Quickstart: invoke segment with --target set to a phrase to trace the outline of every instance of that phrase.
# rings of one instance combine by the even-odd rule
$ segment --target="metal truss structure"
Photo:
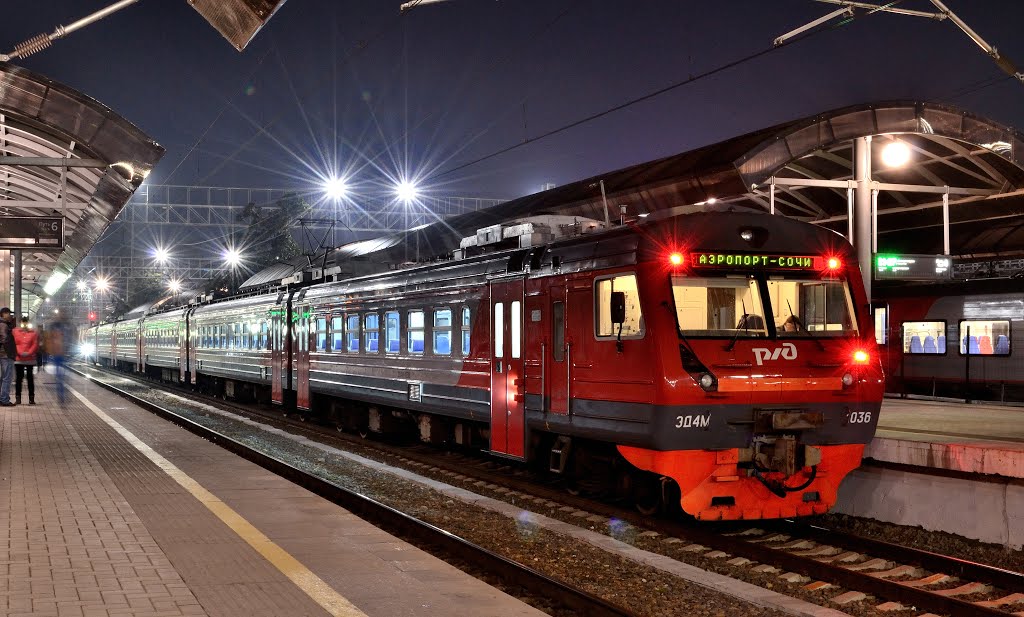
[[[79,266],[76,277],[83,279],[100,275],[122,290],[132,287],[132,281],[158,276],[179,281],[186,285],[208,280],[226,269],[221,252],[227,238],[240,237],[249,226],[241,216],[248,204],[270,208],[289,195],[303,199],[311,208],[301,219],[291,222],[300,245],[314,236],[322,238],[321,243],[337,245],[356,240],[396,233],[462,214],[498,205],[503,200],[461,197],[421,196],[409,202],[376,196],[354,196],[336,200],[326,198],[322,191],[304,192],[273,188],[204,187],[164,185],[144,185],[139,188],[103,237]],[[190,247],[167,247],[174,255],[166,264],[157,264],[151,254],[153,238],[180,237],[184,231],[188,235]],[[304,250],[314,251],[317,246],[303,246]]]

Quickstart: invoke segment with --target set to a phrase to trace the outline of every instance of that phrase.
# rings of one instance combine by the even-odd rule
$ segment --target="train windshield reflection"
[[[856,334],[858,329],[848,285],[841,279],[826,280],[778,276],[762,277],[749,275],[699,278],[676,276],[672,277],[673,294],[680,333],[685,336],[757,338],[769,336],[768,319],[773,323],[778,337],[840,337]]]

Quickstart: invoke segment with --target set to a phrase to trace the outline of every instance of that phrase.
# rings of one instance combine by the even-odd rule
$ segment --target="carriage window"
[[[260,349],[269,349],[269,327],[267,322],[261,320],[260,325]]]
[[[390,311],[385,314],[385,340],[386,344],[385,351],[388,353],[396,353],[400,351],[400,317],[398,311]]]
[[[364,314],[364,348],[366,352],[375,353],[379,352],[379,315],[375,313]]]
[[[344,334],[343,329],[343,320],[341,316],[332,317],[331,326],[331,350],[336,351],[342,351],[343,347]]]
[[[462,337],[462,354],[465,358],[470,353],[471,313],[469,307],[463,307],[462,312],[462,329],[461,333]]]
[[[347,317],[346,324],[347,350],[350,352],[359,352],[359,315],[350,315]]]
[[[422,354],[424,347],[424,313],[421,309],[408,312],[408,352],[416,354]]]
[[[931,355],[944,355],[947,351],[946,328],[946,321],[926,321],[922,322],[903,322],[902,327],[902,337],[903,353],[910,355],[926,354]]]
[[[596,304],[595,311],[595,320],[596,336],[601,337],[617,337],[620,333],[619,325],[611,322],[611,302],[612,292],[625,292],[626,313],[625,321],[621,326],[621,336],[625,338],[642,338],[644,334],[644,323],[638,293],[636,276],[632,274],[602,279],[595,281]]]
[[[452,310],[448,309],[434,310],[433,331],[433,353],[437,355],[451,355]]]
[[[876,344],[883,345],[888,344],[888,315],[886,307],[876,307],[874,310],[874,327]]]
[[[326,318],[317,318],[316,323],[317,328],[316,335],[316,351],[327,351],[327,322]]]
[[[521,358],[521,301],[512,301],[510,308],[511,347],[511,358]]]
[[[1006,320],[960,320],[959,325],[959,350],[961,355],[988,355],[1007,356],[1011,354],[1010,337],[1010,322]]]
[[[503,358],[504,326],[504,307],[503,303],[495,303],[494,308],[493,332],[494,334],[494,357],[499,358]]]

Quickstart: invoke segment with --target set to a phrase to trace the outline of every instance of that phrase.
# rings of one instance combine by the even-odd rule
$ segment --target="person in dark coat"
[[[16,355],[16,345],[14,335],[14,317],[9,308],[3,307],[0,311],[0,406],[14,406],[9,397],[14,370],[14,362]]]
[[[22,398],[22,383],[27,374],[29,405],[35,405],[33,369],[37,362],[39,353],[38,336],[37,332],[29,327],[29,320],[27,316],[22,316],[21,327],[14,330],[14,338],[16,343],[17,355],[15,362],[16,378],[15,382],[16,404],[21,404]]]

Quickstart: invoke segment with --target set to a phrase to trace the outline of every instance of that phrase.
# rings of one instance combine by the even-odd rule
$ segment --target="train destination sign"
[[[949,255],[931,255],[909,254],[898,255],[892,254],[876,254],[875,259],[874,279],[879,280],[917,280],[924,281],[945,280],[952,277],[952,261]]]
[[[705,252],[690,253],[690,265],[694,267],[723,268],[733,268],[738,267],[758,269],[785,270],[822,270],[822,258],[817,256],[797,256],[766,254]]]
[[[62,249],[64,245],[64,221],[62,217],[0,217],[0,249]]]

